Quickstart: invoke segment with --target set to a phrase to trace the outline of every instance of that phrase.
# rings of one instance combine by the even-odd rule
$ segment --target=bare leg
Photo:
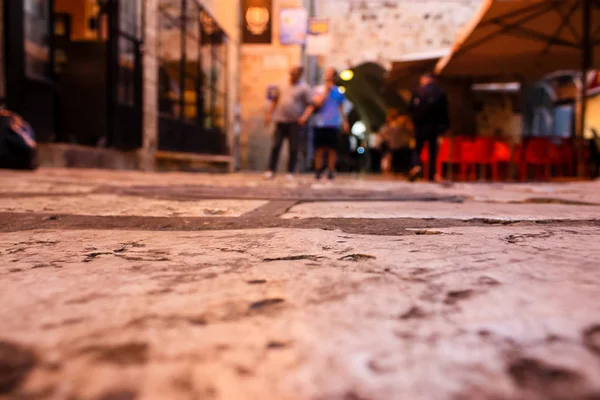
[[[337,159],[337,152],[338,151],[329,149],[328,152],[328,168],[330,172],[334,172],[336,167]]]
[[[322,148],[318,148],[316,149],[315,150],[315,154],[314,158],[315,170],[318,174],[320,173],[323,167],[323,161],[324,149]]]
[[[328,152],[328,178],[331,182],[335,177],[335,173],[337,158],[337,151],[335,150],[329,149]]]

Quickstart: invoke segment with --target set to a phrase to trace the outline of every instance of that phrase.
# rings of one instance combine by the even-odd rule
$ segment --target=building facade
[[[89,165],[93,166],[152,169],[160,162],[178,159],[197,159],[215,160],[222,165],[229,168],[233,134],[233,109],[238,102],[239,56],[239,9],[237,0],[15,0],[8,2],[2,1],[0,95],[5,98],[7,107],[23,115],[32,125],[41,144],[42,160],[54,165],[76,165],[77,157],[69,159],[68,154],[94,149],[103,152],[99,159],[105,159],[112,154],[117,161],[110,165]],[[84,154],[83,161],[91,159]]]
[[[3,13],[4,7],[4,0],[0,0],[0,98],[4,102],[5,92],[5,85],[4,66],[5,62],[4,57],[4,22],[3,24],[4,17]]]
[[[234,154],[241,169],[264,170],[272,141],[272,127],[265,127],[264,118],[268,105],[265,94],[270,85],[287,85],[289,67],[295,65],[352,68],[371,63],[389,70],[391,63],[410,53],[434,51],[451,45],[456,34],[475,12],[481,0],[273,0],[269,17],[272,23],[270,44],[241,43],[245,20],[239,0],[0,0],[1,26],[0,97],[6,98],[6,104],[32,122],[43,148],[69,144],[91,149],[108,148],[125,156],[122,167],[152,169],[176,159],[198,159],[198,154],[232,168]],[[312,16],[328,19],[333,46],[326,56],[307,58],[301,45],[284,45],[279,40],[281,11],[290,8],[306,8]],[[50,159],[52,165],[73,165],[60,156]],[[315,84],[320,73],[309,67],[310,83]]]
[[[328,55],[324,58],[324,62],[339,69],[349,68],[367,62],[376,62],[389,69],[392,63],[406,55],[449,48],[453,43],[456,35],[461,27],[470,20],[481,3],[481,0],[362,0],[358,1],[336,0],[316,0],[316,16],[330,19],[330,27],[334,45]]]
[[[392,62],[407,54],[437,50],[450,46],[459,30],[474,14],[481,1],[477,0],[273,0],[273,36],[271,45],[243,44],[242,49],[241,101],[243,127],[240,140],[241,166],[246,169],[260,170],[265,168],[271,143],[272,129],[264,126],[264,117],[267,106],[265,93],[270,85],[286,85],[287,71],[291,65],[304,63],[308,68],[311,64],[304,55],[302,47],[295,45],[282,45],[279,40],[280,10],[286,8],[303,7],[311,11],[312,16],[327,19],[332,40],[331,51],[315,60],[317,76],[325,66],[332,66],[338,69],[352,68],[369,63],[375,63],[389,70]]]

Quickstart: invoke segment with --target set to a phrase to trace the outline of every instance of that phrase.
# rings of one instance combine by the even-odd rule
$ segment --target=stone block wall
[[[446,48],[451,46],[457,33],[474,14],[482,0],[317,0],[317,13],[319,17],[329,18],[334,45],[330,54],[325,58],[324,62],[339,69],[350,67],[366,62],[378,62],[386,68],[390,68],[390,63],[398,59],[403,55]]]
[[[365,62],[377,62],[389,69],[391,62],[406,54],[443,48],[451,46],[458,31],[472,16],[480,4],[481,0],[315,0],[317,17],[329,18],[334,45],[330,54],[318,60],[322,66],[333,66],[339,69],[355,66]],[[273,44],[269,46],[251,45],[242,45],[241,80],[242,132],[240,141],[242,168],[261,170],[266,167],[271,141],[272,131],[264,126],[263,120],[267,107],[265,93],[269,84],[286,84],[288,66],[302,62],[301,49],[297,46],[281,46],[278,42],[278,17],[280,8],[307,5],[307,1],[296,0],[274,0],[274,17]],[[281,162],[285,164],[285,150]]]
[[[377,62],[389,69],[392,62],[407,54],[437,50],[450,47],[459,31],[470,20],[481,4],[481,0],[315,0],[317,17],[329,18],[334,45],[330,54],[318,60],[324,66],[333,66],[339,69],[355,66],[365,62]],[[272,128],[264,127],[264,116],[268,105],[264,95],[269,84],[285,85],[289,66],[301,62],[301,49],[297,46],[281,46],[278,41],[278,16],[280,8],[302,6],[302,1],[274,0],[274,17],[273,44],[269,46],[251,45],[242,46],[240,86],[242,117],[241,152],[242,168],[254,170],[265,170],[272,141]],[[510,141],[518,141],[522,130],[521,116],[515,106],[513,97],[505,95],[492,95],[478,96],[483,108],[475,114],[472,105],[475,95],[471,92],[456,88],[453,92],[453,115],[459,134],[469,134],[475,131],[481,136],[501,136]],[[280,163],[282,170],[287,157],[285,148]]]

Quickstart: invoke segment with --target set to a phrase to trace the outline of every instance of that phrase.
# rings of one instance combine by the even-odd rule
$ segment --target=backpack
[[[0,168],[33,170],[37,168],[37,146],[34,133],[29,123],[17,114],[7,110],[0,110]]]

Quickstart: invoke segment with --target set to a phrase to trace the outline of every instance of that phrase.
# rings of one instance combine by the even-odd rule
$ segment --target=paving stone
[[[269,182],[253,174],[220,175],[118,171],[42,169],[32,173],[0,172],[0,213],[10,226],[0,237],[0,399],[150,399],[308,399],[504,399],[590,399],[600,397],[600,290],[598,205],[600,182],[525,184],[456,183],[444,185],[383,180],[375,177],[340,176],[333,184],[318,184],[308,175],[287,183],[282,177]]]
[[[600,393],[600,360],[590,332],[600,323],[600,272],[598,268],[600,228],[577,229],[492,226],[484,228],[441,228],[436,234],[405,237],[350,235],[336,231],[277,229],[207,232],[65,231],[41,231],[0,234],[0,338],[36,355],[37,364],[12,394],[18,399],[50,392],[58,398],[96,399],[100,398],[173,399],[204,398],[227,399],[398,399],[503,398],[507,399],[592,398]]]
[[[316,202],[299,204],[290,209],[282,218],[377,218],[381,219],[392,218],[424,218],[468,220],[473,219],[489,219],[511,221],[532,220],[536,221],[549,220],[595,220],[600,218],[600,206],[578,206],[555,204],[517,204],[470,202],[459,203],[449,202],[408,202],[384,202]]]
[[[132,215],[150,217],[234,217],[242,215],[264,205],[267,201],[255,200],[200,200],[191,202],[172,200],[159,200],[148,198],[128,196],[91,194],[78,196],[41,196],[21,198],[17,200],[10,198],[0,198],[0,212],[35,213],[44,213],[103,216],[128,216]]]

